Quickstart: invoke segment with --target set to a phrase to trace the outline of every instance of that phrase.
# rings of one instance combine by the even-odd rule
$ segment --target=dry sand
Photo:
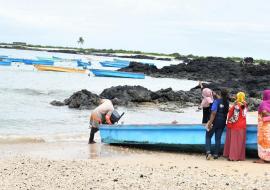
[[[253,159],[241,162],[230,162],[222,158],[218,160],[214,160],[206,161],[203,154],[170,153],[150,151],[145,151],[127,148],[95,145],[69,144],[67,146],[50,144],[44,144],[35,145],[9,145],[0,147],[2,157],[0,159],[0,190],[13,189],[47,189],[109,189],[214,189],[269,189],[270,185],[270,165],[266,164],[256,164],[252,163]],[[67,153],[72,148],[72,154]],[[15,150],[10,152],[9,150]]]

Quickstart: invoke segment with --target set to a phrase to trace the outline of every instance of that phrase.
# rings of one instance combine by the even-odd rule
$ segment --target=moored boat
[[[29,65],[54,65],[54,61],[48,60],[38,60],[24,59],[23,62],[24,64]]]
[[[91,63],[89,62],[84,62],[80,60],[77,60],[77,65],[78,67],[82,67],[86,69],[87,67],[91,66]]]
[[[15,62],[22,63],[24,62],[24,59],[20,58],[5,58],[5,61],[11,62]]]
[[[11,66],[11,62],[9,61],[0,61],[0,66]]]
[[[0,55],[0,59],[4,59],[9,57],[5,55]]]
[[[104,67],[110,67],[123,68],[129,66],[129,63],[123,63],[111,61],[104,61],[99,63]]]
[[[145,75],[141,73],[124,72],[118,71],[107,70],[99,69],[90,69],[90,71],[92,71],[95,76],[104,77],[115,77],[126,78],[143,79],[145,78]]]
[[[83,69],[79,69],[64,67],[49,66],[41,65],[34,65],[35,68],[40,71],[47,71],[62,72],[66,72],[81,73],[86,73],[87,70]]]
[[[204,151],[205,141],[205,129],[203,125],[199,124],[158,124],[154,125],[149,124],[147,125],[100,125],[100,130],[101,142],[109,144],[134,145],[142,145],[161,146],[171,148],[178,148],[179,150],[200,151]],[[247,130],[246,148],[250,152],[257,152],[257,129],[256,125],[248,125]],[[222,136],[222,145],[225,141],[225,130]],[[212,143],[215,141],[213,136]]]

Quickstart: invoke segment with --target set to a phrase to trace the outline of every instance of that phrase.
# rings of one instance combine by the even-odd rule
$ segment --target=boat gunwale
[[[91,71],[95,70],[100,71],[111,72],[116,73],[120,73],[127,74],[125,73],[130,74],[137,74],[145,76],[145,74],[144,73],[134,72],[119,71],[110,70],[100,69],[88,69]]]

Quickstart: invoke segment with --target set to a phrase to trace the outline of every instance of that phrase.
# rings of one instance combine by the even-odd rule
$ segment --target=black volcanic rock
[[[64,106],[65,104],[66,103],[59,101],[55,100],[49,103],[52,105],[55,106]]]
[[[150,74],[155,73],[159,71],[157,67],[154,65],[144,64],[137,62],[130,62],[129,66],[121,69],[119,69],[119,71],[136,72],[143,73],[148,75],[152,75]]]
[[[90,92],[91,91],[83,90],[76,92],[70,97],[64,100],[64,104],[70,108],[83,109],[92,109],[99,105],[99,98],[113,99],[117,98],[116,104],[123,106],[132,106],[148,102],[160,104],[171,102],[177,102],[177,104],[183,107],[189,105],[197,105],[200,101],[201,97],[201,93],[200,89],[194,89],[190,91],[174,91],[170,88],[166,89],[162,89],[158,91],[153,92],[141,86],[129,86],[118,86],[109,88],[104,90],[99,96]],[[56,102],[62,103],[58,101],[54,101],[50,104],[57,105]]]
[[[83,89],[83,90],[76,92],[70,97],[64,100],[65,105],[68,105],[69,108],[86,109],[92,109],[99,105],[99,96],[95,94],[90,92],[90,91]]]
[[[126,86],[118,86],[109,88],[104,90],[100,95],[100,97],[104,98],[111,99],[117,98],[119,101],[118,100],[119,105],[128,105],[130,101],[131,102],[133,103],[146,102],[151,102],[152,100],[151,96],[152,92],[146,88],[145,88],[141,86],[130,86],[124,85]]]

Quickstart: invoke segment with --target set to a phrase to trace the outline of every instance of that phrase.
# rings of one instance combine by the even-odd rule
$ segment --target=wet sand
[[[203,154],[191,154],[175,152],[173,153],[141,150],[129,148],[97,144],[93,145],[88,145],[81,143],[42,143],[38,144],[0,145],[0,185],[1,189],[83,189],[269,189],[270,183],[270,165],[262,165],[252,163],[253,159],[241,162],[230,162],[223,158],[216,160],[206,161]]]

